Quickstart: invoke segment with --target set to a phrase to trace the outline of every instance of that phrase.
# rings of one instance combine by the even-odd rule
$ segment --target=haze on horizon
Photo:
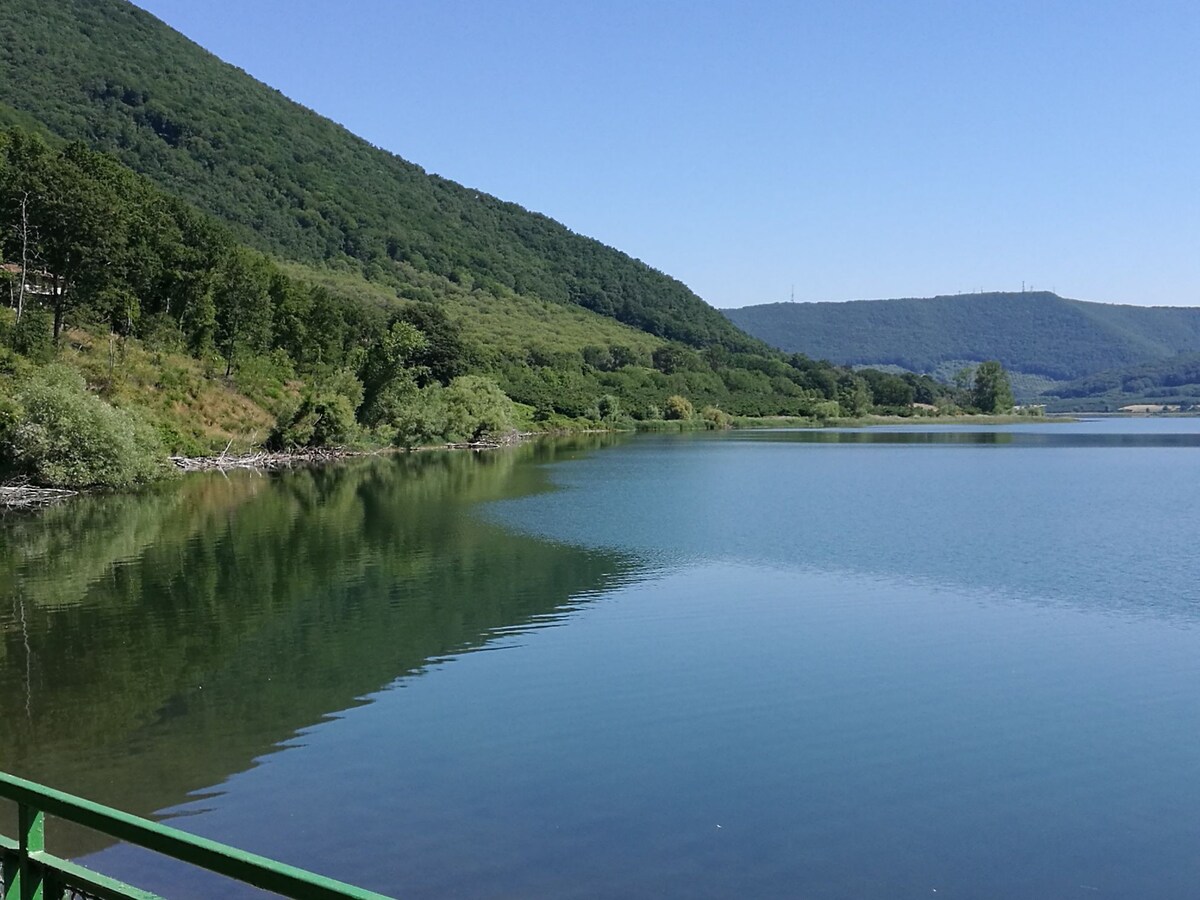
[[[141,6],[222,58],[370,141],[445,177],[550,216],[681,279],[715,306],[730,307],[789,300],[808,301],[930,296],[975,291],[1049,290],[1076,299],[1147,305],[1200,305],[1200,5],[1181,0],[1132,4],[1020,1],[1000,6],[943,2],[683,3],[444,2],[406,5],[374,0],[339,5],[325,0],[136,0]]]

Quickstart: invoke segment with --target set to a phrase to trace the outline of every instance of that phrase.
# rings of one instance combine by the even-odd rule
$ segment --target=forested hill
[[[1077,409],[1115,410],[1126,404],[1159,403],[1189,406],[1200,405],[1200,352],[1175,356],[1166,360],[1102,372],[1055,386],[1049,399],[1057,399],[1056,408]]]
[[[1063,381],[1200,350],[1200,308],[1146,307],[1093,303],[1063,298],[1048,292],[958,294],[933,298],[813,303],[775,303],[724,311],[733,323],[779,348],[844,365],[896,365],[915,372],[931,372],[946,362],[997,359],[1008,369]]]
[[[739,352],[761,347],[681,283],[620,252],[575,233],[548,218],[434,175],[361,139],[220,60],[147,13],[122,0],[5,0],[0,21],[0,103],[13,109],[0,115],[26,127],[36,121],[56,135],[109,152],[177,195],[233,225],[241,241],[294,261],[348,267],[404,289],[428,272],[500,297],[513,294],[582,306],[662,337],[699,347],[720,346]]]

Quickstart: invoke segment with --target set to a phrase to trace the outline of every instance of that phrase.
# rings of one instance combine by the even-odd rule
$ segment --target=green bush
[[[733,424],[733,417],[724,411],[714,406],[709,405],[703,408],[701,415],[709,429],[718,430],[725,430],[731,428]]]
[[[32,361],[40,363],[48,362],[54,355],[51,318],[48,312],[37,308],[27,308],[20,321],[14,324],[11,334],[12,348]]]
[[[13,397],[8,394],[4,389],[7,385],[8,379],[3,379],[3,383],[0,383],[0,449],[11,446],[13,435],[16,428],[24,418],[24,411],[20,403]]]
[[[163,472],[163,450],[157,434],[153,428],[134,414],[113,407],[88,391],[82,377],[66,367],[50,366],[41,371],[18,392],[17,398],[23,411],[20,421],[9,429],[5,450],[12,468],[39,484],[63,487],[124,487],[150,480]]]
[[[447,430],[447,411],[444,388],[435,382],[422,389],[415,389],[405,394],[391,408],[391,425],[395,430],[392,441],[395,445],[408,449],[441,441]]]
[[[443,393],[446,410],[446,437],[453,441],[475,441],[487,436],[499,435],[511,431],[513,427],[514,410],[512,401],[503,393],[495,382],[482,376],[467,375],[455,378]]]
[[[267,447],[276,450],[342,446],[352,442],[357,434],[354,410],[347,398],[340,394],[328,392],[306,394],[294,414],[281,416],[267,440]]]
[[[693,404],[687,398],[680,395],[673,395],[667,398],[665,409],[665,418],[669,420],[687,420],[692,418],[695,413]]]

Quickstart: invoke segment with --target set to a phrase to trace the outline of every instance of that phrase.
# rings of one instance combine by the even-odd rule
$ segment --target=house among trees
[[[27,269],[25,275],[25,289],[27,293],[40,296],[53,296],[56,292],[52,275],[48,271]],[[0,279],[11,285],[11,289],[15,293],[21,281],[22,267],[19,263],[5,263],[0,265]]]

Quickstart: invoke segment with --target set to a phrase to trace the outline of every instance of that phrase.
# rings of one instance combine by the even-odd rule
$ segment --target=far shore
[[[1066,423],[1079,421],[1074,414],[1052,414],[1036,416],[1016,414],[986,415],[979,414],[957,415],[923,415],[919,416],[875,415],[827,420],[816,420],[799,417],[783,417],[777,416],[756,418],[735,418],[736,428],[836,428],[905,425],[998,425],[1044,423]]]

